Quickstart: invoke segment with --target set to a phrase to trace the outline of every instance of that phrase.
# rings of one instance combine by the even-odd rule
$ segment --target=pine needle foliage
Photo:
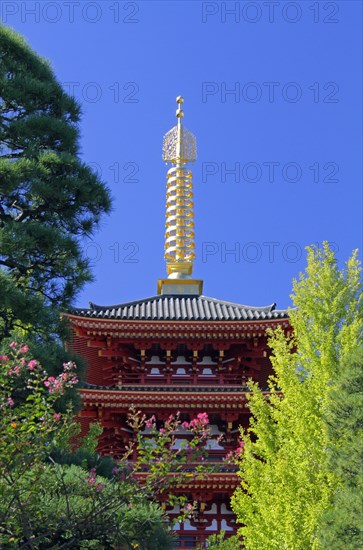
[[[62,333],[59,312],[68,308],[84,284],[92,279],[89,262],[82,249],[82,239],[91,236],[99,225],[102,215],[110,211],[111,201],[108,188],[79,157],[79,138],[80,104],[62,89],[49,64],[32,50],[21,36],[5,26],[0,26],[0,280],[0,337],[8,337],[15,329],[24,331],[29,342],[29,334],[42,335],[46,338],[55,338]]]

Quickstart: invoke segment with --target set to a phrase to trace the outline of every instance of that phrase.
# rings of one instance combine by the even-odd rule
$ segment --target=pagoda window
[[[233,527],[229,526],[226,520],[224,519],[222,519],[221,524],[221,530],[228,531],[234,531]]]
[[[146,361],[145,365],[151,365],[156,364],[160,365],[162,364],[159,357],[155,355],[154,355],[152,356],[151,356],[150,360]]]
[[[210,428],[212,436],[213,435],[219,435],[223,434],[222,430],[221,432],[217,424],[210,424]]]
[[[191,435],[189,431],[185,429],[180,426],[179,425],[178,429],[172,432],[174,436],[175,435]]]
[[[150,435],[152,433],[152,429],[147,427],[145,427],[143,431],[139,432],[143,435]]]
[[[233,515],[233,512],[227,508],[226,504],[224,503],[222,503],[221,508],[221,514],[224,514]]]
[[[218,530],[218,526],[216,518],[215,520],[214,518],[210,525],[206,527],[206,530],[211,531],[216,531]]]
[[[219,444],[217,440],[213,439],[208,439],[205,446],[207,450],[213,451],[216,450],[224,450],[224,447]]]
[[[187,444],[188,444],[188,440],[186,439],[176,439],[174,443],[171,448],[174,449],[179,449],[186,448]]]
[[[190,361],[187,361],[184,355],[180,355],[178,356],[177,356],[176,360],[171,362],[172,365],[180,365],[180,364],[184,365],[188,363],[190,363]]]
[[[157,440],[155,438],[151,437],[147,439],[150,443],[150,447],[152,448],[156,448],[157,446]]]
[[[215,375],[212,370],[211,368],[203,368],[202,373],[203,376],[215,376]]]
[[[176,504],[175,504],[173,508],[174,509],[168,509],[168,514],[180,514],[180,506]]]
[[[184,526],[184,530],[192,531],[193,530],[197,530],[197,527],[192,525],[190,521],[190,520],[186,519],[188,520],[184,521],[183,528]]]
[[[153,367],[150,372],[150,375],[157,376],[162,376],[161,372],[160,374],[160,369],[156,367]]]
[[[217,514],[217,505],[218,504],[214,503],[212,504],[210,509],[205,511],[204,513],[207,514]]]
[[[179,367],[176,372],[175,375],[178,376],[182,375],[186,375],[186,371],[185,368]]]

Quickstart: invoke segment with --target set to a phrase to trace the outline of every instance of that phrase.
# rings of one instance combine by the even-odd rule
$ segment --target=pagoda
[[[98,445],[99,454],[120,458],[133,435],[127,422],[127,416],[132,405],[149,416],[154,414],[159,424],[178,411],[182,420],[189,421],[201,412],[207,412],[213,436],[224,435],[220,442],[211,439],[208,445],[208,461],[214,465],[213,472],[181,489],[192,501],[199,501],[196,518],[175,524],[179,548],[194,548],[205,543],[207,537],[224,529],[229,536],[236,531],[235,517],[230,508],[230,498],[238,482],[234,467],[224,460],[226,455],[238,447],[239,426],[248,427],[250,413],[248,407],[246,381],[251,378],[267,391],[267,380],[272,371],[267,343],[266,329],[280,327],[286,331],[290,329],[287,311],[275,309],[275,304],[262,307],[253,307],[209,297],[203,295],[203,280],[192,278],[195,255],[192,170],[187,166],[196,159],[196,138],[183,124],[183,97],[177,97],[177,124],[165,135],[163,145],[163,160],[172,165],[167,173],[165,255],[167,277],[158,281],[157,294],[147,298],[108,306],[91,303],[89,308],[76,308],[67,313],[72,333],[70,348],[87,360],[86,382],[81,390],[83,408],[79,417],[83,433],[87,433],[90,423],[99,421],[103,428]],[[167,509],[172,521],[179,515],[179,508]],[[186,437],[181,429],[176,438]]]

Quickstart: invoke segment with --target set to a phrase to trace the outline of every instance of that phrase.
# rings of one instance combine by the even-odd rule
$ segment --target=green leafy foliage
[[[324,249],[309,248],[306,274],[301,274],[299,281],[294,281],[292,298],[296,309],[289,311],[294,336],[287,335],[281,329],[270,333],[271,358],[275,373],[269,381],[269,394],[267,398],[253,382],[248,383],[251,390],[249,405],[252,415],[250,426],[246,433],[241,433],[244,449],[235,457],[240,469],[241,484],[232,498],[232,506],[241,524],[240,532],[247,550],[273,549],[280,550],[308,550],[321,548],[318,533],[324,515],[330,507],[339,483],[339,473],[330,468],[327,459],[327,450],[330,444],[325,417],[328,406],[330,390],[334,387],[342,365],[346,363],[362,338],[362,286],[356,253],[347,261],[346,269],[340,271],[333,253],[325,243]]]
[[[0,535],[0,539],[7,548],[34,548],[38,549],[59,548],[112,548],[117,544],[118,548],[127,549],[136,548],[148,550],[166,550],[172,548],[172,535],[167,528],[166,519],[159,505],[141,499],[131,498],[126,484],[121,484],[115,479],[110,480],[97,475],[92,470],[88,476],[83,468],[73,465],[43,464],[18,480],[22,501],[27,505],[23,516],[28,522],[29,535],[27,542],[19,526],[19,518],[8,516],[7,529],[12,531],[12,536]],[[6,515],[6,501],[1,501],[0,506],[0,517]]]
[[[162,427],[158,427],[155,416],[148,419],[141,412],[132,408],[129,417],[129,423],[135,435],[123,460],[127,462],[129,456],[136,453],[136,459],[133,465],[133,475],[145,473],[143,483],[145,490],[161,499],[167,495],[168,504],[180,504],[184,507],[186,500],[184,496],[178,497],[173,493],[173,488],[189,482],[194,479],[200,479],[212,470],[210,466],[203,462],[207,455],[207,451],[205,445],[208,439],[214,439],[211,432],[207,413],[199,413],[196,418],[188,422],[180,422],[179,413],[172,415],[164,422]],[[175,448],[176,436],[180,427],[190,432],[188,439],[182,442],[178,449]],[[149,437],[145,437],[143,431],[145,427],[150,431]],[[185,512],[189,514],[189,508],[185,508]]]
[[[73,430],[71,448],[67,448],[54,446],[49,455],[50,460],[58,464],[79,466],[88,471],[95,469],[98,475],[111,479],[114,477],[114,471],[118,464],[109,456],[100,456],[96,451],[98,440],[98,436],[102,434],[102,426],[98,423],[92,423],[87,434],[83,437],[79,437],[81,429],[77,422]],[[77,445],[75,449],[75,441]]]
[[[132,410],[128,420],[134,431],[134,438],[124,456],[117,464],[109,457],[100,458],[96,452],[97,438],[102,430],[99,424],[93,424],[88,434],[80,439],[78,426],[73,420],[73,410],[69,407],[63,412],[59,412],[58,402],[65,397],[67,388],[77,385],[75,363],[64,364],[63,370],[57,377],[49,376],[38,361],[30,358],[28,346],[11,342],[8,354],[0,357],[0,546],[8,549],[109,548],[116,546],[120,549],[168,550],[172,548],[174,537],[162,508],[154,500],[160,500],[181,506],[180,522],[194,513],[196,508],[182,493],[174,494],[175,489],[187,485],[193,479],[202,477],[210,470],[201,462],[207,452],[205,444],[211,436],[207,413],[200,413],[189,422],[181,422],[178,415],[170,417],[159,427],[154,416],[148,419],[139,411]],[[184,445],[175,450],[176,436],[181,425],[188,438]],[[75,440],[81,446],[74,450]],[[130,455],[137,459],[130,462]],[[150,432],[145,435],[145,426]]]
[[[41,472],[43,463],[54,445],[62,447],[72,433],[71,413],[62,414],[56,411],[55,405],[60,396],[64,395],[67,388],[78,383],[73,362],[64,365],[63,373],[56,377],[49,376],[38,361],[30,358],[27,345],[21,346],[12,341],[8,355],[0,356],[0,471],[0,499],[2,503],[0,518],[0,541],[5,544],[5,542],[19,542],[20,532],[27,538],[32,534],[31,521],[32,502],[36,502],[36,498],[31,490],[28,495],[23,486],[29,482],[32,491]]]
[[[239,548],[243,548],[241,541],[237,536],[232,536],[227,538],[225,535],[225,531],[222,530],[219,534],[215,534],[210,536],[207,541],[207,548],[217,550],[215,549],[222,550],[238,550]]]
[[[342,364],[334,387],[330,393],[325,417],[328,425],[328,443],[327,453],[329,466],[339,481],[334,493],[333,503],[324,516],[319,536],[322,547],[327,550],[333,549],[338,550],[360,550],[363,546],[363,349],[361,348]]]
[[[101,476],[100,472],[107,470],[106,460],[98,462],[97,455],[92,455],[101,429],[95,424],[83,442],[84,458],[92,457],[97,464],[90,469],[88,464],[83,462],[80,466],[63,464],[56,462],[58,454],[73,459],[70,444],[76,434],[72,411],[68,409],[65,413],[57,412],[57,401],[64,395],[67,387],[77,384],[74,363],[65,364],[63,370],[57,377],[49,376],[38,361],[30,358],[27,346],[11,342],[8,355],[0,357],[0,547],[9,549],[110,548],[116,545],[121,549],[135,548],[169,550],[172,546],[172,537],[164,513],[161,508],[150,500],[148,491],[141,490],[130,469],[123,465],[118,466],[109,459],[107,466],[114,466],[107,479]]]

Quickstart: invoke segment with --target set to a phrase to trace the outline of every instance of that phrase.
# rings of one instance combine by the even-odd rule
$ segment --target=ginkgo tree
[[[330,468],[336,473],[339,483],[334,494],[333,504],[327,511],[323,519],[319,537],[322,547],[326,550],[333,548],[337,550],[360,550],[363,546],[363,347],[361,347],[342,366],[337,379],[337,383],[331,391],[326,415],[329,443],[327,454]]]
[[[243,451],[235,455],[239,467],[240,485],[232,499],[232,507],[241,525],[239,532],[246,550],[311,550],[323,548],[318,535],[324,516],[333,504],[334,495],[340,483],[339,472],[331,467],[327,457],[330,443],[326,415],[331,392],[335,384],[342,365],[346,363],[362,339],[362,287],[360,266],[355,251],[343,270],[339,268],[334,254],[325,243],[323,249],[309,248],[306,272],[294,281],[292,298],[295,308],[290,310],[291,335],[280,329],[270,333],[269,343],[274,374],[269,381],[269,394],[267,399],[254,382],[250,382],[249,406],[252,416],[248,430],[241,433]]]

